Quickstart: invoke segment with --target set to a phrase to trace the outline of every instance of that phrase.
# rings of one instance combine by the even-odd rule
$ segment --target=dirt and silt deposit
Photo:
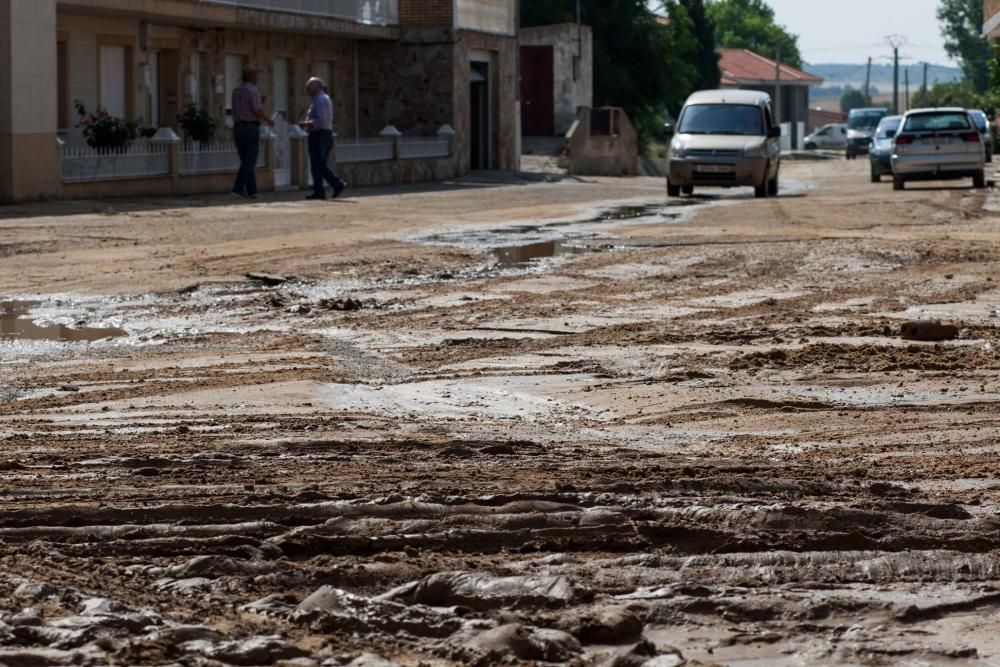
[[[787,164],[787,196],[762,202],[737,191],[669,206],[656,179],[545,183],[470,181],[433,187],[368,192],[324,207],[289,196],[247,207],[220,199],[33,206],[0,210],[3,312],[0,346],[0,664],[370,665],[561,663],[579,665],[1000,665],[1000,532],[998,462],[1000,215],[994,195],[963,189],[914,189],[901,194],[867,183],[862,164]],[[959,322],[960,339],[938,343],[902,341],[899,325],[913,318]]]

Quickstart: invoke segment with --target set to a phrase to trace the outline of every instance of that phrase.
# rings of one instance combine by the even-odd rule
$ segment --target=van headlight
[[[763,158],[767,156],[767,145],[762,143],[757,145],[748,147],[744,149],[744,157],[749,158]]]
[[[679,142],[673,142],[670,147],[670,158],[676,158],[683,159],[687,157],[688,153],[687,147],[683,144]]]

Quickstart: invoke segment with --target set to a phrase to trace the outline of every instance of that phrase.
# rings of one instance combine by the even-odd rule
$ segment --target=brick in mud
[[[958,327],[952,324],[943,324],[938,321],[910,321],[905,323],[901,326],[900,335],[903,339],[926,342],[934,342],[957,339],[959,335],[959,331]]]

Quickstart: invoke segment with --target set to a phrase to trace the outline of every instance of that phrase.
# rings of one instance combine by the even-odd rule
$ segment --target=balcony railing
[[[398,25],[398,0],[199,0],[207,4],[219,4],[251,9],[342,19],[365,24],[380,25]]]

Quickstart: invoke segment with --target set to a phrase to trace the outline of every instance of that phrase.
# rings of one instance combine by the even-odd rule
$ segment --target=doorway
[[[492,137],[492,98],[490,86],[490,64],[486,62],[479,62],[473,61],[471,65],[470,78],[470,165],[472,170],[484,170],[491,169],[493,165],[491,135]]]
[[[159,110],[159,115],[157,127],[170,127],[176,130],[179,128],[178,116],[182,110],[180,104],[181,91],[180,86],[181,58],[180,51],[176,49],[164,49],[159,52],[157,77],[158,81],[158,92],[157,99]]]
[[[521,52],[522,100],[522,126],[524,136],[551,136],[555,135],[554,126],[554,48],[550,46],[522,46]]]

